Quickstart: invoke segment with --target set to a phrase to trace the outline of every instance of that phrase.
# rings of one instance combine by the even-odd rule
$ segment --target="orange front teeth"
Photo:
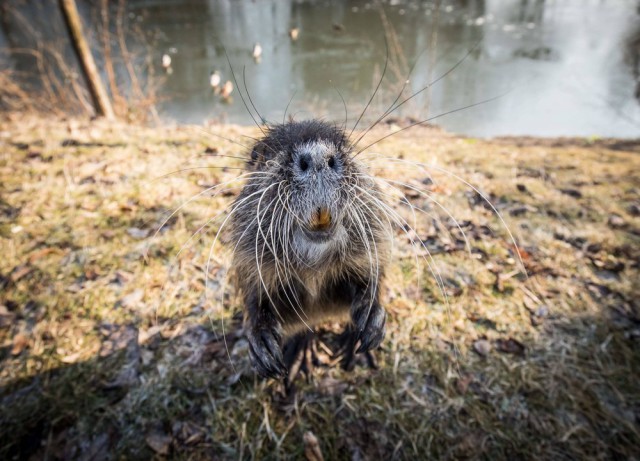
[[[310,224],[311,229],[317,231],[326,230],[330,227],[331,223],[331,215],[327,207],[319,207],[313,215]]]

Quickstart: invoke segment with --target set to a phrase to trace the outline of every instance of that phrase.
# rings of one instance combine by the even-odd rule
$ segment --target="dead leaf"
[[[29,343],[29,339],[28,336],[22,333],[17,333],[14,337],[13,341],[13,345],[11,350],[11,354],[15,356],[20,354],[24,349],[28,347]]]
[[[416,287],[413,284],[411,287],[406,289],[405,292],[406,295],[409,299],[404,297],[400,297],[394,300],[394,302],[388,305],[388,310],[395,315],[405,317],[410,316],[413,312],[414,307],[415,309],[415,302],[411,302],[410,299],[417,299],[420,294]]]
[[[510,245],[510,248],[515,255],[516,255],[525,262],[531,260],[532,256],[531,252],[521,247],[519,247],[514,245]]]
[[[89,267],[85,268],[84,273],[86,279],[90,281],[93,281],[97,279],[101,274],[100,268],[96,266],[94,267]]]
[[[473,379],[471,375],[465,375],[458,378],[455,383],[456,389],[460,394],[466,394],[467,390]]]
[[[516,217],[525,215],[528,213],[535,213],[539,210],[537,208],[530,205],[524,204],[526,205],[516,206],[514,207],[509,210],[510,215]]]
[[[450,194],[449,190],[441,185],[437,184],[436,184],[431,188],[431,192],[439,194],[448,195]]]
[[[62,363],[71,364],[76,363],[80,358],[82,354],[80,353],[82,352],[76,352],[61,358]]]
[[[83,287],[82,284],[77,283],[73,283],[64,288],[67,291],[73,293],[77,293],[81,291]]]
[[[134,275],[133,273],[122,270],[119,270],[115,272],[116,282],[122,285],[123,285],[129,282],[133,279]]]
[[[497,349],[501,352],[512,354],[520,356],[523,356],[525,351],[525,346],[520,342],[512,338],[505,339],[498,339],[496,342]]]
[[[59,254],[61,253],[60,249],[48,247],[46,247],[38,250],[34,251],[29,254],[28,261],[32,264],[38,260],[52,253]]]
[[[119,303],[121,307],[128,308],[133,308],[137,306],[142,300],[145,292],[141,289],[136,289],[136,290],[122,298]]]
[[[173,423],[172,428],[173,437],[177,440],[186,445],[195,445],[203,441],[206,436],[205,431],[194,423],[187,421],[188,422],[177,421]]]
[[[8,309],[5,305],[0,305],[0,328],[4,328],[9,326],[13,324],[15,318],[15,314]]]
[[[138,207],[137,206],[136,204],[131,201],[127,201],[129,202],[119,204],[120,210],[126,212],[136,211]]]
[[[26,276],[33,271],[33,268],[28,265],[24,264],[17,266],[13,269],[13,270],[10,275],[12,282],[16,283],[17,282]]]
[[[173,438],[162,431],[155,429],[151,429],[147,434],[145,438],[146,443],[157,453],[163,455],[168,455],[170,446],[172,439]]]
[[[610,256],[603,260],[592,258],[592,262],[597,268],[617,273],[622,272],[625,268],[625,264],[621,261],[617,260]]]
[[[310,431],[304,432],[303,438],[305,450],[305,456],[308,461],[323,461],[323,456],[320,448],[318,438]]]
[[[632,204],[628,206],[626,210],[630,215],[635,217],[640,216],[640,204]]]
[[[562,193],[571,197],[578,199],[582,197],[582,193],[579,190],[570,188],[567,188],[563,189],[559,189],[561,193]]]

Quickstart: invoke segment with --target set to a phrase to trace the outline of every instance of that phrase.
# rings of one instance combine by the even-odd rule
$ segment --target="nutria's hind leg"
[[[349,324],[342,333],[338,336],[339,347],[337,355],[341,357],[341,365],[344,370],[351,371],[354,369],[358,361],[358,357],[359,355],[365,359],[367,366],[373,369],[377,369],[378,368],[376,359],[372,351],[368,350],[362,353],[357,353],[359,336],[353,325]]]
[[[315,366],[319,363],[317,356],[316,340],[312,332],[306,331],[290,338],[285,344],[283,350],[283,358],[284,364],[288,372],[285,381],[285,386],[290,389],[292,384],[301,373],[308,379],[313,371]]]

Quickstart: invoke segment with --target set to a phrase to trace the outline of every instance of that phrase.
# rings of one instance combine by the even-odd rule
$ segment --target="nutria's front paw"
[[[261,377],[268,378],[280,378],[286,376],[287,372],[283,362],[282,350],[280,345],[281,337],[277,327],[271,327],[263,326],[259,327],[249,328],[247,332],[247,337],[250,347],[249,349],[251,362],[254,369]]]
[[[386,312],[377,301],[372,304],[370,302],[362,302],[352,308],[352,320],[355,327],[357,339],[360,339],[360,345],[356,352],[359,353],[375,349],[379,346],[384,338],[385,332]]]

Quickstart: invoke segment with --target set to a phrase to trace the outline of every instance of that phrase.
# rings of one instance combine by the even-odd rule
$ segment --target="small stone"
[[[142,239],[146,238],[149,233],[149,229],[141,229],[133,227],[127,229],[127,233],[132,237],[136,239]]]
[[[485,357],[490,353],[491,349],[491,345],[489,341],[485,339],[481,339],[474,342],[473,347],[476,353],[478,353],[480,356]]]
[[[530,310],[530,318],[531,324],[535,327],[542,325],[544,322],[546,317],[548,316],[549,312],[548,306],[542,304]]]
[[[623,228],[626,224],[625,220],[619,215],[617,214],[611,214],[608,220],[608,224],[611,228],[618,229]]]
[[[538,317],[547,317],[549,312],[548,306],[544,305],[540,305],[535,311],[535,315]]]

